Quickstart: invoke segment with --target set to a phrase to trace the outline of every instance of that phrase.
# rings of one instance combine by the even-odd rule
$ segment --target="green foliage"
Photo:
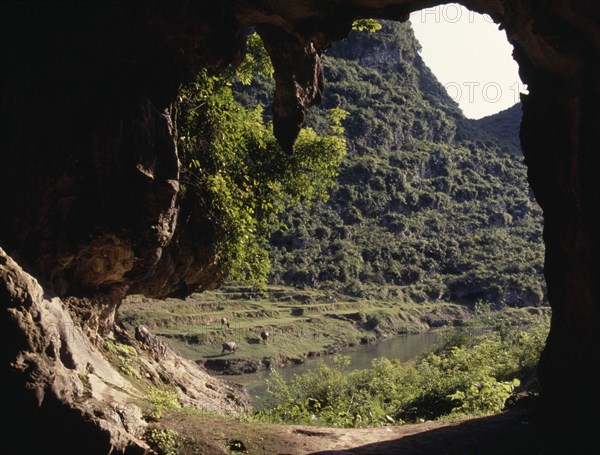
[[[541,212],[530,193],[521,157],[513,152],[518,123],[518,107],[502,114],[502,129],[493,118],[476,123],[466,119],[420,58],[418,44],[409,25],[384,22],[382,30],[372,34],[354,32],[345,40],[333,46],[323,58],[327,88],[323,103],[309,112],[308,123],[317,132],[330,133],[328,117],[331,108],[340,108],[349,113],[343,120],[348,152],[341,165],[338,181],[326,203],[318,202],[309,207],[296,207],[282,214],[283,226],[275,230],[271,240],[271,283],[332,289],[359,297],[381,297],[381,290],[395,288],[416,301],[441,299],[472,304],[481,299],[500,305],[520,306],[539,305],[545,301]],[[244,102],[265,102],[272,87],[259,77],[252,86],[237,95]]]
[[[374,19],[357,19],[352,23],[352,28],[357,31],[367,31],[372,33],[381,29],[382,25]]]
[[[268,77],[269,79],[273,74],[274,70],[269,56],[258,33],[253,33],[248,36],[246,44],[247,50],[244,59],[240,65],[233,73],[229,75],[229,79],[237,79],[244,85],[249,85],[256,76]]]
[[[469,340],[461,346],[451,345],[421,357],[413,364],[405,364],[384,358],[374,359],[371,369],[347,372],[348,360],[342,357],[332,366],[322,365],[315,370],[297,377],[286,383],[275,372],[270,387],[277,401],[272,407],[258,413],[256,418],[265,421],[314,424],[347,427],[408,422],[458,415],[474,415],[500,411],[513,391],[522,381],[530,378],[544,343],[549,324],[540,322],[526,330],[515,328],[504,339],[495,333]]]
[[[505,402],[510,396],[516,387],[520,385],[520,381],[515,378],[512,382],[506,381],[498,381],[493,377],[484,377],[481,381],[471,384],[467,390],[459,390],[449,396],[450,399],[457,401],[462,404],[453,408],[452,414],[457,415],[474,415],[483,413],[500,412],[504,407]]]
[[[248,46],[251,51],[237,72],[232,70],[219,77],[211,76],[203,70],[190,85],[180,90],[178,113],[179,146],[185,171],[182,179],[188,200],[200,205],[199,212],[205,212],[215,229],[218,260],[225,275],[234,280],[248,281],[263,285],[270,267],[266,246],[277,215],[291,204],[326,196],[335,176],[346,146],[341,125],[343,114],[339,109],[331,112],[331,134],[319,135],[309,128],[301,130],[293,155],[284,152],[274,138],[271,124],[264,124],[262,107],[246,108],[238,104],[233,97],[232,86],[236,80],[248,85],[255,74],[267,75],[272,73],[272,67],[257,35],[253,33],[248,40]]]
[[[153,406],[153,410],[149,416],[154,420],[159,420],[162,418],[164,411],[172,412],[181,410],[181,405],[175,393],[170,391],[153,387],[150,387],[145,398],[147,402]]]
[[[170,429],[151,429],[145,436],[145,438],[150,447],[160,455],[176,455],[179,453],[179,449],[183,443],[183,439],[177,431]]]
[[[117,360],[119,369],[125,374],[136,379],[140,379],[141,377],[138,367],[136,367],[134,363],[139,359],[138,354],[134,347],[132,346],[110,340],[104,340],[103,346],[105,350],[113,355]]]
[[[133,346],[128,345],[110,340],[105,340],[103,345],[106,350],[114,354],[122,357],[137,358],[138,356],[137,352]]]

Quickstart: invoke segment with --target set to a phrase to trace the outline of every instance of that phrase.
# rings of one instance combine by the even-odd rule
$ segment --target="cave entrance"
[[[398,302],[454,301],[473,307],[529,307],[528,314],[538,315],[545,300],[541,214],[529,191],[519,144],[520,106],[513,107],[510,114],[476,121],[465,117],[449,92],[458,87],[466,91],[462,98],[465,103],[498,109],[498,92],[511,92],[510,108],[516,99],[514,66],[512,81],[469,78],[474,69],[464,68],[465,80],[441,84],[423,62],[409,23],[385,21],[382,30],[372,33],[354,32],[345,40],[335,43],[323,56],[326,89],[322,104],[308,112],[307,125],[318,131],[326,121],[325,111],[338,107],[350,112],[346,125],[349,152],[330,203],[312,211],[299,209],[286,219],[290,224],[277,234],[273,245],[277,284],[312,288],[326,282],[340,282],[339,290],[355,298],[397,298]],[[418,20],[432,18],[437,28],[443,20],[456,27],[461,15],[467,21],[460,34],[467,35],[478,16],[456,6],[415,14]],[[273,86],[270,76],[248,88],[241,84],[235,93],[240,103],[254,108],[258,100],[270,106]],[[432,318],[430,326],[448,324],[452,321]],[[485,19],[481,20],[493,29],[497,27]],[[493,128],[501,123],[505,130]],[[328,226],[326,220],[338,220]]]
[[[351,298],[380,299],[398,307],[435,301],[442,313],[452,301],[483,310],[485,306],[538,307],[543,301],[541,214],[530,197],[520,151],[505,145],[506,139],[498,136],[499,146],[479,132],[486,127],[466,118],[422,60],[409,23],[382,21],[383,29],[372,33],[354,31],[346,40],[336,43],[323,56],[326,90],[322,104],[310,110],[306,124],[319,131],[333,107],[349,111],[345,124],[349,150],[330,203],[314,206],[314,210],[301,207],[286,216],[287,226],[277,233],[272,244],[276,284],[309,288],[288,293],[288,299],[329,304],[328,315],[336,315],[340,307],[321,292],[333,290]],[[206,336],[215,328],[209,324],[199,329],[193,321],[186,327],[167,327],[179,334],[190,333],[183,342],[169,340],[183,352],[191,352],[209,361],[206,365],[215,369],[224,365],[209,352],[220,352],[220,325],[214,335]],[[269,76],[249,87],[238,83],[235,94],[240,103],[254,108],[259,100],[271,105],[272,81]],[[249,356],[249,349],[263,348],[256,333],[239,331],[240,356]],[[431,327],[463,323],[460,318],[430,316],[427,323]],[[388,320],[369,314],[372,331],[364,336],[372,336],[378,326],[383,331]],[[237,328],[251,323],[239,315],[222,314]],[[286,328],[286,323],[270,322],[276,340]],[[129,305],[123,305],[123,319],[139,320]],[[512,141],[518,141],[519,116],[512,121]],[[414,331],[420,328],[399,320],[399,331]],[[171,303],[180,320],[187,319],[186,309]],[[225,301],[240,288],[230,287],[221,296]],[[314,310],[300,306],[292,310],[301,316]],[[320,334],[315,333],[314,343],[320,343]]]
[[[7,222],[0,225],[2,279],[0,293],[6,311],[2,312],[4,374],[13,381],[5,408],[12,412],[7,434],[22,434],[23,424],[54,396],[80,419],[101,428],[108,447],[124,451],[130,443],[140,447],[138,438],[125,433],[125,415],[82,401],[92,385],[97,397],[107,397],[104,384],[119,384],[123,377],[107,367],[104,357],[92,345],[105,328],[112,328],[113,311],[124,294],[135,289],[150,295],[164,295],[177,286],[182,270],[189,271],[189,287],[213,283],[219,275],[212,267],[210,236],[200,238],[209,244],[197,245],[199,230],[184,232],[191,225],[180,222],[178,157],[171,124],[165,112],[177,98],[177,88],[203,66],[217,71],[241,58],[243,30],[254,25],[268,31],[278,70],[277,137],[289,150],[306,109],[321,97],[319,51],[346,34],[354,17],[377,17],[403,21],[411,10],[444,2],[427,0],[255,2],[236,0],[225,2],[137,2],[126,7],[117,2],[87,4],[0,2],[5,64],[1,81],[0,124],[7,126],[1,136],[0,197]],[[539,368],[543,394],[553,416],[578,422],[599,404],[595,367],[600,351],[600,333],[597,200],[600,139],[599,112],[600,101],[598,59],[600,45],[599,4],[596,0],[558,1],[461,0],[468,9],[489,14],[505,28],[529,94],[523,98],[523,116],[520,136],[530,184],[544,213],[545,274],[552,313],[551,331]],[[37,438],[9,438],[2,442],[26,451],[29,446],[61,447],[69,438],[61,414],[40,420]],[[73,328],[73,315],[81,319],[82,330],[58,330],[58,322]],[[423,123],[412,122],[415,133],[426,134]],[[99,382],[85,379],[96,372],[105,378]],[[189,238],[196,250],[185,256]],[[437,134],[449,133],[441,121]],[[78,302],[60,300],[75,296]]]

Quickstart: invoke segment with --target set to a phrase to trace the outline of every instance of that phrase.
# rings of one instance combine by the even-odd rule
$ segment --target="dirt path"
[[[520,409],[498,415],[445,422],[429,422],[411,425],[357,429],[344,429],[304,426],[278,425],[251,423],[206,416],[173,415],[164,419],[160,424],[175,429],[187,439],[185,444],[178,453],[212,455],[243,453],[255,455],[367,455],[410,454],[496,454],[500,455],[525,454],[578,454],[595,453],[576,438],[571,438],[566,431],[549,431],[547,426],[539,424],[527,409]]]

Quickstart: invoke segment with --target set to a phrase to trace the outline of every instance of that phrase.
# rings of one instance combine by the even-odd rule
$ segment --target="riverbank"
[[[342,355],[349,363],[345,368],[346,373],[350,373],[355,370],[372,369],[373,360],[379,358],[386,358],[392,360],[398,360],[403,363],[413,361],[416,357],[444,344],[456,331],[466,331],[463,333],[472,333],[474,337],[485,329],[447,328],[445,329],[436,329],[416,334],[408,334],[391,337],[366,345],[361,345],[345,349]],[[281,368],[274,368],[236,376],[228,378],[232,381],[244,386],[253,400],[253,411],[262,411],[280,403],[273,394],[272,384],[280,379],[284,381],[293,381],[297,376],[310,373],[324,365],[334,367],[339,359],[334,356],[325,356],[316,358],[309,358],[302,364],[286,366]]]
[[[162,301],[132,295],[120,308],[119,319],[129,330],[142,323],[183,355],[215,373],[234,375],[259,371],[270,367],[302,363],[309,358],[342,352],[347,348],[405,334],[418,333],[441,327],[462,326],[473,320],[475,312],[466,306],[440,301],[423,302],[359,299],[321,290],[300,290],[284,286],[271,287],[262,295],[240,286],[228,286],[220,290],[196,294],[184,300],[170,299]],[[546,308],[505,309],[508,318],[512,321],[523,321],[547,311]],[[222,343],[234,341],[238,348],[235,353],[222,353]],[[265,343],[260,335],[263,330],[270,334]],[[222,325],[221,318],[226,318],[229,326]]]

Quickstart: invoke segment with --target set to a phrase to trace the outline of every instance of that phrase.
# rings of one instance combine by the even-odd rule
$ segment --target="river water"
[[[422,353],[429,351],[442,342],[444,332],[438,331],[431,331],[418,334],[410,334],[394,337],[371,344],[354,346],[340,354],[350,357],[351,361],[349,369],[363,369],[370,368],[373,358],[384,357],[391,359],[398,359],[402,362],[410,361]],[[231,376],[226,379],[245,385],[255,402],[255,410],[259,410],[267,404],[271,399],[266,381],[270,378],[271,372],[267,370],[238,376]],[[332,364],[332,356],[325,356],[306,359],[305,363],[278,368],[278,373],[286,380],[290,380],[296,375],[305,373],[315,368],[322,363]]]

